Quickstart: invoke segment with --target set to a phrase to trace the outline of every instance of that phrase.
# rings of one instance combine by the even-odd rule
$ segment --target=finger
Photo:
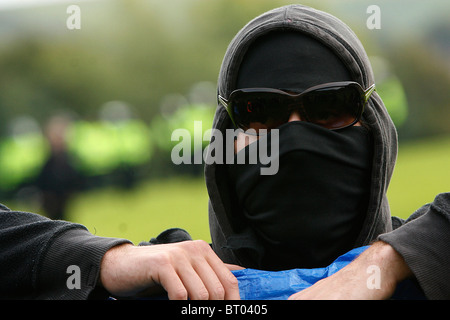
[[[237,270],[242,270],[247,268],[238,265],[232,264],[225,264],[227,263],[223,264],[228,268],[228,270],[232,271]]]
[[[211,250],[211,254],[207,255],[207,259],[209,263],[214,272],[217,276],[225,291],[225,295],[224,298],[228,300],[238,300],[240,299],[238,282],[235,276],[231,272],[229,268],[231,266],[234,268],[239,266],[234,265],[226,265],[219,259],[215,253]]]
[[[160,269],[159,278],[155,279],[166,291],[170,300],[187,300],[188,296],[188,293],[182,281],[175,270],[172,266],[166,266],[168,267]]]
[[[207,290],[210,300],[223,300],[225,297],[225,289],[218,276],[215,271],[205,259],[201,261],[197,261],[194,266],[195,271],[196,271]]]
[[[209,300],[209,292],[204,281],[190,263],[186,263],[184,264],[180,264],[177,273],[187,291],[188,297],[192,300]],[[202,273],[204,278],[206,276]]]

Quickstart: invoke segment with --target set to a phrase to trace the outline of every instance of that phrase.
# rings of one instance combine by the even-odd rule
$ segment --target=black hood
[[[308,7],[300,5],[290,5],[269,11],[254,19],[241,29],[231,42],[225,54],[218,79],[218,94],[226,98],[237,87],[237,81],[242,61],[250,46],[259,38],[271,32],[285,30],[298,32],[313,38],[329,48],[340,60],[348,71],[352,81],[358,82],[364,89],[374,83],[373,72],[365,50],[355,34],[346,24],[330,14]],[[397,135],[395,127],[380,97],[374,91],[365,109],[362,120],[370,131],[373,139],[371,185],[367,212],[359,235],[354,243],[354,247],[368,244],[380,234],[392,230],[390,212],[386,194],[397,156]],[[209,222],[213,249],[224,262],[246,265],[246,257],[230,248],[230,241],[245,228],[242,219],[233,215],[235,203],[230,193],[230,184],[225,165],[207,162],[205,169],[206,183],[209,195]],[[224,107],[218,103],[212,127],[223,132],[228,128],[233,128],[229,117]]]

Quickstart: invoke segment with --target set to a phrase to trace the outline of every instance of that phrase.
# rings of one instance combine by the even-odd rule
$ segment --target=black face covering
[[[237,199],[237,206],[233,211],[233,215],[242,219],[242,229],[240,233],[227,239],[228,247],[236,252],[248,267],[270,270],[279,270],[293,268],[311,268],[325,266],[331,262],[339,255],[352,248],[360,231],[367,210],[372,150],[368,131],[362,127],[354,127],[333,131],[305,122],[290,122],[279,127],[279,169],[276,175],[261,175],[261,164],[241,164],[227,165],[228,173],[231,177],[231,188]],[[316,85],[331,82],[352,80],[350,73],[335,53],[319,41],[299,32],[283,30],[269,33],[257,39],[248,49],[240,65],[235,88],[266,87],[284,89],[294,89],[299,92]],[[270,133],[254,143],[268,143],[268,150],[272,142]],[[240,151],[248,153],[252,148],[248,147]]]
[[[279,171],[274,175],[260,175],[261,164],[236,164],[228,165],[228,172],[237,195],[240,213],[252,231],[258,252],[249,263],[252,267],[269,270],[278,270],[294,268],[309,268],[325,266],[331,262],[339,255],[352,248],[360,229],[367,209],[370,177],[371,149],[370,135],[365,127],[351,127],[337,131],[333,131],[305,122],[298,121],[288,123],[279,127]],[[269,135],[260,138],[255,144],[267,143],[269,151],[272,142]],[[248,146],[239,152],[250,153]]]

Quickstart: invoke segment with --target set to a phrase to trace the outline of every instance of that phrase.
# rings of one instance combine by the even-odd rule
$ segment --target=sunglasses
[[[226,108],[231,119],[236,127],[246,129],[273,129],[287,122],[293,111],[297,111],[300,116],[301,120],[316,124],[331,130],[336,130],[351,126],[360,120],[366,104],[375,88],[375,84],[364,90],[358,82],[335,82],[318,85],[310,88],[300,93],[296,93],[291,91],[268,88],[246,88],[233,91],[227,99],[219,95],[218,98],[221,104]]]

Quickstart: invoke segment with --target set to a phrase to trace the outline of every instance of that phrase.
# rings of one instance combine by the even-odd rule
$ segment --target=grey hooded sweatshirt
[[[397,135],[395,127],[379,95],[375,91],[365,108],[362,120],[370,129],[373,139],[373,154],[369,202],[361,230],[353,245],[355,247],[367,245],[376,240],[387,242],[402,256],[428,299],[450,299],[450,192],[437,195],[434,201],[421,207],[406,220],[391,216],[386,193],[393,171],[397,155]],[[370,63],[363,46],[350,28],[334,16],[312,8],[300,5],[289,5],[265,13],[254,19],[242,28],[231,42],[225,54],[218,79],[218,96],[227,97],[235,89],[240,65],[247,50],[256,39],[272,31],[293,30],[306,34],[329,47],[342,61],[350,71],[353,79],[365,88],[375,82]],[[252,246],[252,234],[247,232],[244,220],[232,214],[236,205],[230,195],[230,182],[223,164],[207,163],[205,169],[206,183],[209,195],[209,222],[213,249],[225,262],[244,265],[249,262],[249,256],[237,249],[236,240],[245,243],[248,248]],[[223,132],[228,128],[234,128],[225,109],[219,102],[212,127]]]
[[[368,57],[362,45],[352,30],[340,20],[329,14],[301,5],[289,5],[265,13],[250,22],[242,28],[231,42],[224,57],[218,80],[218,94],[224,97],[228,97],[232,91],[236,89],[236,81],[241,62],[247,50],[256,39],[272,31],[288,30],[301,32],[319,41],[329,47],[342,61],[346,65],[352,76],[352,80],[358,82],[364,89],[374,83],[374,78]],[[371,97],[365,109],[362,120],[369,127],[373,137],[373,154],[370,198],[362,229],[354,243],[354,247],[365,245],[376,239],[378,235],[392,230],[391,217],[386,192],[395,164],[397,153],[397,136],[395,127],[385,108],[381,99],[376,92]],[[246,246],[252,247],[251,235],[247,234],[241,220],[232,214],[234,204],[228,192],[228,180],[223,164],[212,163],[205,166],[206,183],[210,198],[209,207],[209,216],[212,245],[216,253],[226,262],[247,265],[247,254],[240,254],[233,244],[236,240],[247,242]],[[228,128],[232,128],[228,114],[224,107],[219,104],[216,110],[213,127],[223,132]]]

